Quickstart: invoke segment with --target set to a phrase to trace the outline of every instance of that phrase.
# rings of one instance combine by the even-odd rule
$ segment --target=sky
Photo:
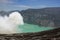
[[[18,10],[25,10],[31,8],[37,9],[49,7],[60,7],[60,0],[0,0],[0,11],[3,10],[7,11]]]

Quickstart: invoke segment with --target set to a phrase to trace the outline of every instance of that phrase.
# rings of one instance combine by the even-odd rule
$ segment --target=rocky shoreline
[[[57,28],[52,30],[40,32],[32,33],[22,33],[10,34],[0,34],[0,40],[60,40],[60,28]]]

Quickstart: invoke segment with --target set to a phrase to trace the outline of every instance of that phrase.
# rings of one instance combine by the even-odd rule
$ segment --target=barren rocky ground
[[[55,29],[47,31],[40,32],[34,33],[22,33],[10,34],[0,34],[0,40],[60,40],[60,28],[56,28],[58,29]]]

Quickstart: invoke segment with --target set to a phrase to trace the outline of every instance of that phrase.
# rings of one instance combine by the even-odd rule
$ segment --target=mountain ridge
[[[36,9],[30,9],[19,11],[20,10],[15,10],[7,12],[2,11],[2,13],[0,10],[0,15],[4,16],[5,14],[8,15],[12,12],[16,11],[20,12],[24,19],[24,22],[31,24],[34,24],[42,26],[54,26],[55,28],[55,26],[59,27],[60,25],[60,7],[50,7],[46,8]]]

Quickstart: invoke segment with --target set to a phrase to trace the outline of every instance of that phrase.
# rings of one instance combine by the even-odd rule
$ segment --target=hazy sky
[[[52,7],[60,7],[60,0],[0,0],[0,10],[8,10],[6,11],[15,10],[22,10],[30,8],[39,8]]]

